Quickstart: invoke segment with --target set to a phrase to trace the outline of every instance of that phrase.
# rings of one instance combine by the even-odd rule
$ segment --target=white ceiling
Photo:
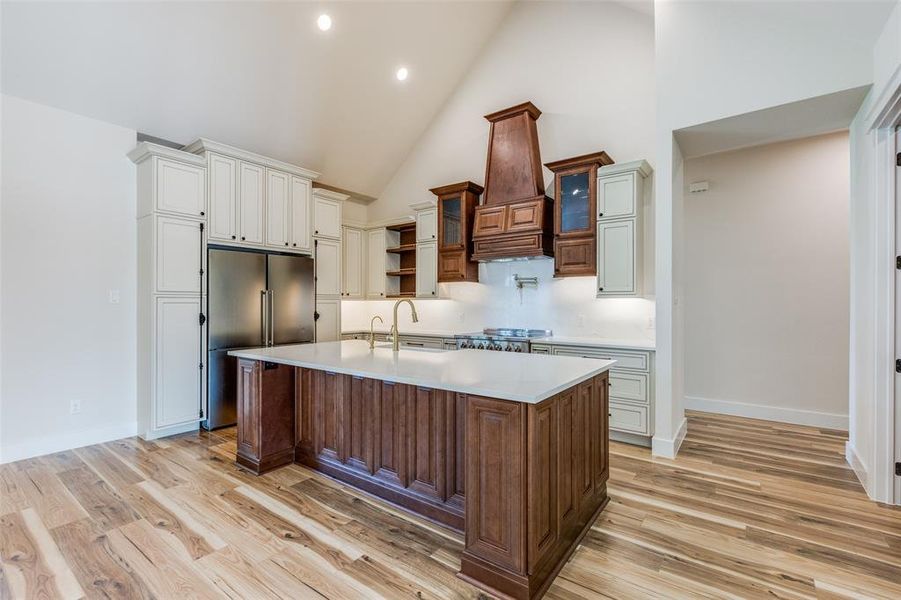
[[[705,123],[679,130],[674,133],[683,157],[689,158],[780,141],[801,138],[848,128],[871,86],[863,86]]]
[[[183,143],[204,136],[323,172],[322,182],[367,195],[378,195],[509,11],[510,0],[485,2],[360,2],[317,3],[207,2],[89,3],[2,2],[2,75],[0,83],[3,92]],[[333,28],[325,34],[316,29],[316,17],[323,11],[333,16]],[[399,64],[409,67],[410,78],[401,85],[393,76]]]

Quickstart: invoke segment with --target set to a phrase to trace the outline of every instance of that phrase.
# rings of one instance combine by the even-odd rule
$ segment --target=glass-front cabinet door
[[[559,199],[560,207],[559,234],[591,231],[593,223],[591,223],[592,212],[590,204],[591,197],[590,190],[590,175],[588,171],[561,175],[559,186]]]
[[[462,200],[461,196],[455,196],[441,199],[441,211],[440,209],[441,220],[440,224],[441,232],[439,239],[442,248],[459,248],[463,246],[464,242],[463,238],[464,234]]]

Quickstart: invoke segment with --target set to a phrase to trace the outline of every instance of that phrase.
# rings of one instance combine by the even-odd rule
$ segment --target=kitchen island
[[[396,353],[382,344],[371,350],[366,341],[348,341],[231,351],[239,359],[237,462],[257,474],[295,461],[465,534],[460,577],[492,593],[526,600],[541,596],[607,502],[608,454],[607,372],[614,361],[470,350],[444,351],[405,348]]]

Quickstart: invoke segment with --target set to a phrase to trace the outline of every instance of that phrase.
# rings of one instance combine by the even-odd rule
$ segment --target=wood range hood
[[[553,257],[553,199],[546,196],[540,156],[536,122],[541,113],[530,101],[484,116],[490,123],[490,129],[484,191],[481,204],[475,208],[472,238],[473,244],[472,260],[483,261]]]

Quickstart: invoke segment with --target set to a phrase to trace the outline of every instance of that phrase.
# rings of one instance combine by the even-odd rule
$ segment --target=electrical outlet
[[[648,317],[647,324],[647,328],[649,329],[653,329],[655,325],[654,317]]]
[[[70,414],[74,415],[81,413],[81,403],[80,399],[70,399]]]
[[[110,304],[120,304],[120,290],[116,289],[110,289],[108,293],[108,300]]]

